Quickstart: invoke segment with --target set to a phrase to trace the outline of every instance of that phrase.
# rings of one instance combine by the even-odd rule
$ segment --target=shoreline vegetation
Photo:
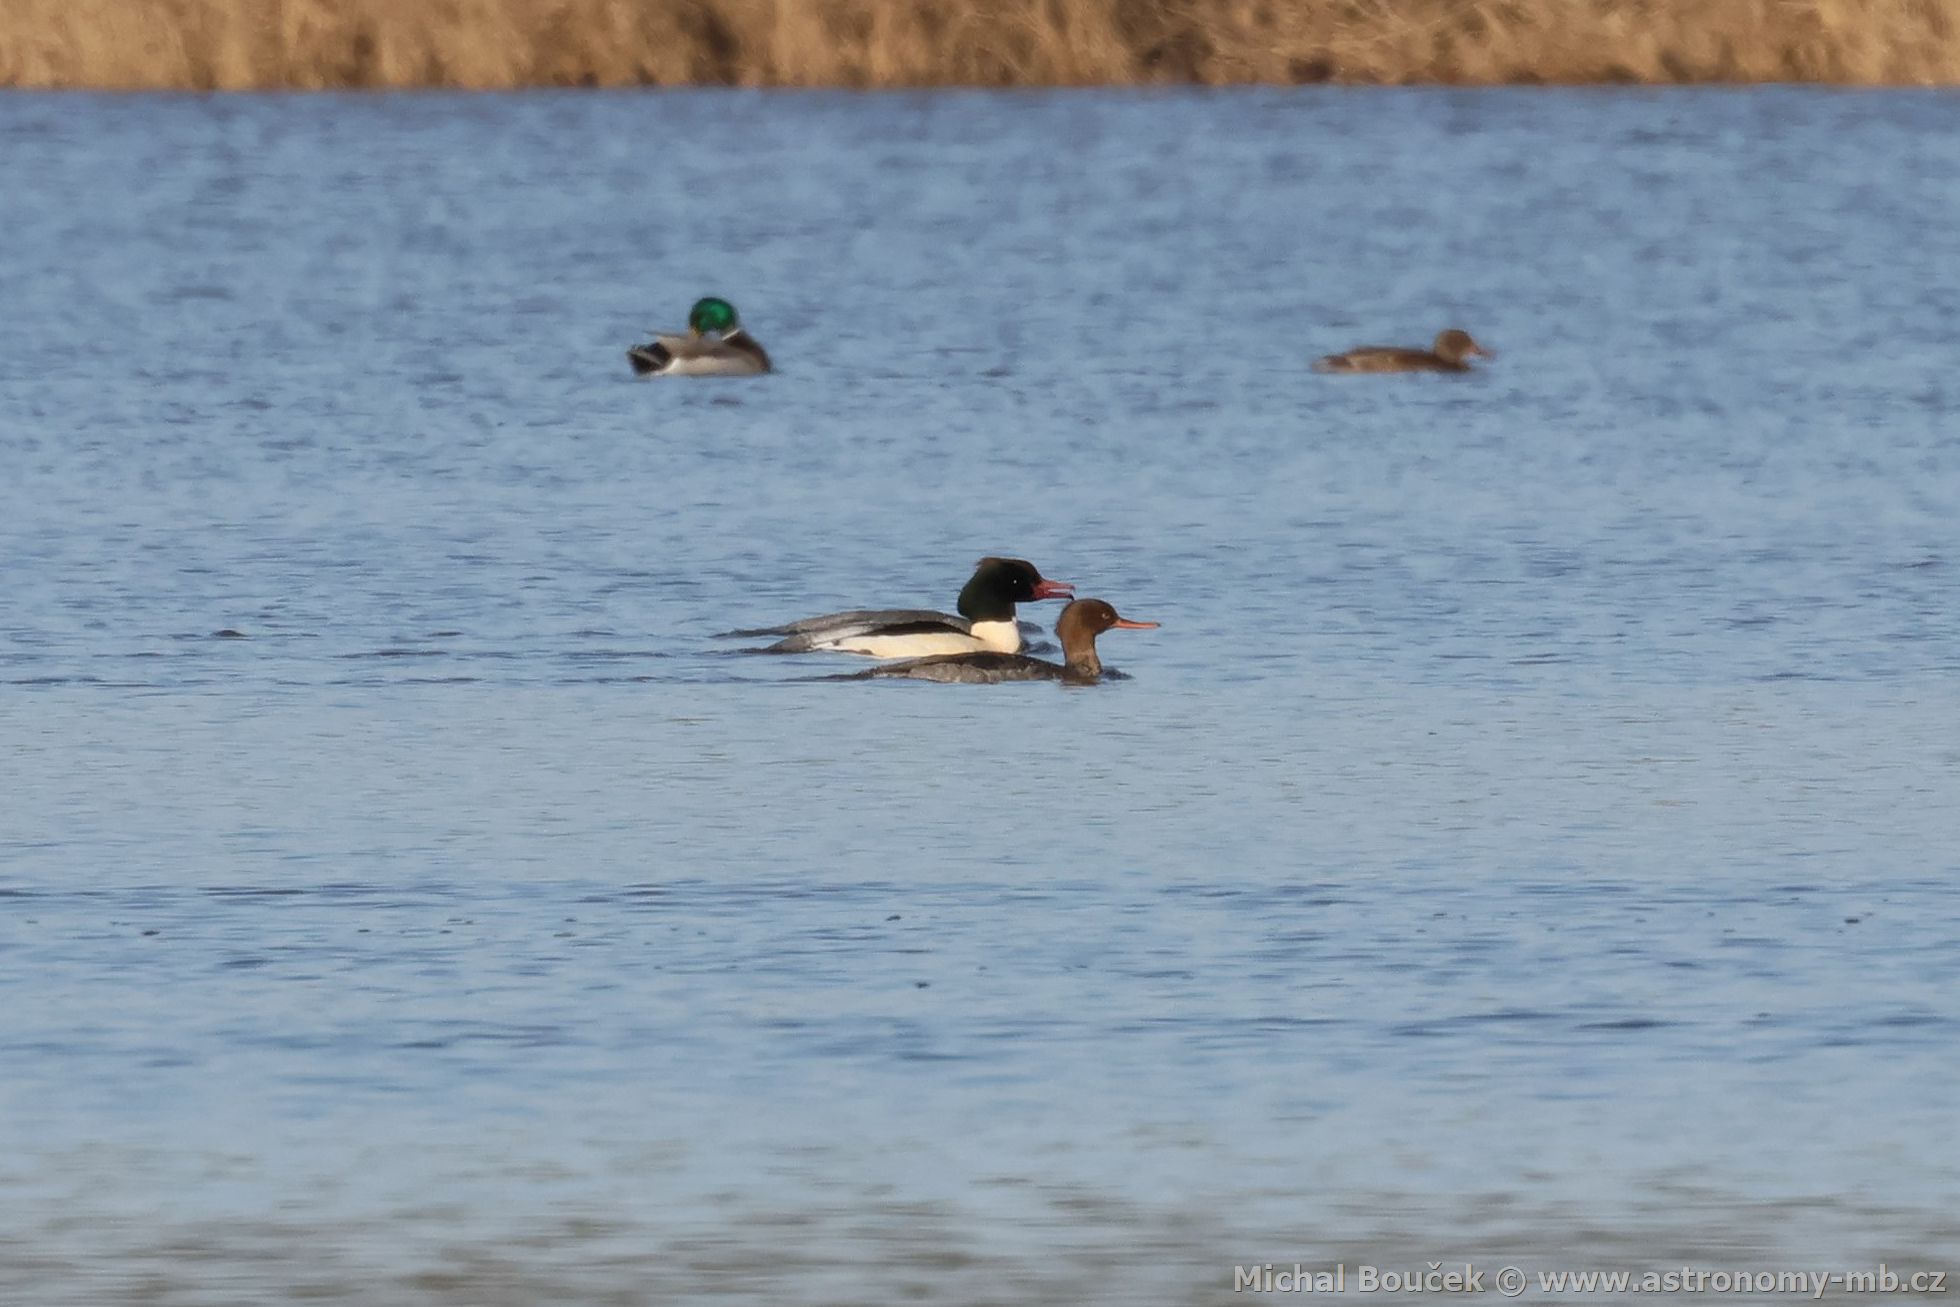
[[[1029,87],[1278,84],[1669,84],[1794,82],[1865,86],[1960,85],[1960,0],[0,0],[0,88],[117,90],[287,90],[711,85],[808,88]]]

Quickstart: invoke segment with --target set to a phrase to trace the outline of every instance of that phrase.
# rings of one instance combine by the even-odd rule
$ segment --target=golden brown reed
[[[0,0],[0,85],[37,88],[198,89],[719,84],[804,87],[1035,86],[1337,82],[1367,83],[1816,82],[1868,85],[1960,85],[1960,0]]]

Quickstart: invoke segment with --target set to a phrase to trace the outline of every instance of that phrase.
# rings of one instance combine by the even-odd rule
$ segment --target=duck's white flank
[[[970,635],[950,630],[885,635],[874,632],[855,633],[816,647],[882,658],[911,658],[945,654],[989,651],[1005,653],[1018,653],[1023,646],[1018,624],[1015,620],[973,622]]]
[[[669,366],[662,370],[665,374],[706,376],[717,375],[750,375],[765,371],[754,360],[744,355],[733,353],[677,353]]]

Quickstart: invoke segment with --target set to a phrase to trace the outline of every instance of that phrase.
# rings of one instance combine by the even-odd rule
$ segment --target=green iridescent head
[[[715,333],[725,334],[739,327],[738,315],[733,305],[721,298],[707,297],[699,300],[693,305],[688,318],[689,330],[697,334]]]

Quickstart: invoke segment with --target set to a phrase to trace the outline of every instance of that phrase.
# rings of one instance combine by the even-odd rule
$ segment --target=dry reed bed
[[[1867,85],[1960,85],[1960,0],[0,0],[0,87],[214,89],[716,84],[813,87],[1026,86],[1336,82],[1370,83],[1813,82]]]

